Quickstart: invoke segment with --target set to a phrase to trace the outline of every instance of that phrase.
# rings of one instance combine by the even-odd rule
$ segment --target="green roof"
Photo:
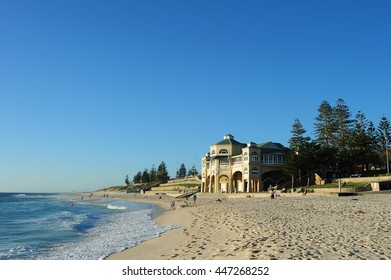
[[[282,144],[269,141],[270,142],[265,142],[258,144],[256,144],[256,147],[261,149],[261,153],[270,154],[275,154],[288,153],[289,149],[283,146]],[[234,140],[233,136],[229,134],[227,134],[222,141],[220,141],[213,145],[236,145],[244,147],[247,145],[245,144]]]
[[[239,142],[233,139],[225,139],[215,144],[216,145],[227,145],[225,144],[240,145],[245,146],[245,144]]]
[[[269,141],[270,142],[266,142],[258,144],[257,143],[257,147],[261,149],[261,153],[287,153],[289,149],[285,147],[281,144],[280,143],[276,143]]]

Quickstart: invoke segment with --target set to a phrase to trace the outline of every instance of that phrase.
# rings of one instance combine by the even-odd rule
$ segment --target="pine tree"
[[[301,178],[303,174],[310,174],[306,171],[308,171],[307,166],[310,159],[307,158],[308,154],[306,150],[309,144],[310,138],[305,136],[306,131],[303,127],[299,119],[295,119],[294,123],[293,123],[291,132],[292,136],[289,141],[290,145],[290,154],[287,158],[284,169],[286,170],[286,172],[294,177],[298,178],[299,186],[301,186]]]
[[[169,177],[167,169],[165,164],[164,161],[158,166],[157,176],[157,180],[161,183],[164,183],[168,181],[169,179]]]
[[[391,141],[390,137],[391,133],[391,128],[390,121],[384,116],[383,115],[379,123],[377,131],[377,135],[379,143],[380,146],[385,147],[385,142],[387,138],[388,140],[388,144],[390,143],[389,141]]]
[[[333,112],[333,108],[331,106],[327,101],[323,101],[318,109],[319,114],[316,118],[317,123],[315,123],[315,134],[317,138],[316,141],[323,147],[329,148],[334,141],[335,121]]]
[[[151,168],[150,173],[151,182],[155,182],[157,179],[156,180],[157,175],[157,171],[154,164],[153,164]]]
[[[178,171],[177,178],[182,179],[186,177],[186,172],[187,170],[183,162],[180,166],[179,170]]]
[[[128,175],[126,175],[125,182],[126,186],[129,186],[130,183]]]
[[[337,154],[335,146],[336,142],[335,136],[336,124],[334,110],[331,106],[328,101],[323,101],[318,109],[319,115],[315,118],[317,122],[314,125],[315,129],[314,133],[316,137],[315,142],[320,144],[318,155],[318,160],[319,168],[318,172],[322,177],[326,177],[328,172],[330,171],[334,172],[336,168],[336,158]]]
[[[335,125],[335,132],[336,146],[339,151],[346,150],[348,145],[349,138],[351,134],[352,126],[352,120],[350,119],[351,115],[349,108],[345,103],[344,99],[338,99],[337,104],[333,109]]]
[[[370,138],[368,134],[368,130],[369,124],[365,116],[365,114],[360,111],[356,114],[356,118],[354,121],[354,127],[351,134],[351,140],[349,144],[349,148],[351,152],[353,163],[354,161],[354,167],[361,166],[361,172],[364,172],[364,170],[368,170],[368,166],[370,162],[370,156],[371,152],[370,143]]]
[[[188,170],[188,176],[197,176],[199,174],[195,166],[195,164],[193,164],[192,168]]]
[[[140,171],[134,176],[133,181],[135,183],[142,183],[142,172]]]
[[[376,166],[376,165],[380,164],[380,156],[378,143],[376,133],[376,129],[374,123],[371,121],[369,121],[368,130],[367,128],[367,133],[369,140],[369,145],[368,143],[370,150],[369,161],[371,164]]]
[[[142,182],[145,183],[149,183],[151,180],[150,174],[148,170],[149,169],[144,169],[143,173],[142,174]]]
[[[296,151],[294,152],[298,152],[303,144],[309,141],[310,139],[309,137],[305,137],[304,135],[306,132],[306,131],[303,127],[299,119],[295,119],[295,120],[292,126],[292,131],[291,129],[292,136],[289,141],[290,145],[290,149]]]
[[[391,139],[390,136],[391,132],[391,128],[390,121],[384,116],[383,116],[380,121],[378,127],[376,135],[378,140],[379,152],[381,160],[384,164],[385,167],[386,165],[386,171],[387,169],[387,151],[389,154],[390,147],[390,143]]]
[[[351,155],[349,149],[349,143],[352,131],[352,125],[351,114],[349,108],[345,103],[344,99],[338,99],[337,104],[333,109],[335,121],[335,146],[337,150],[337,155],[336,159],[337,163],[337,168],[341,176],[345,176],[352,172],[353,163]]]

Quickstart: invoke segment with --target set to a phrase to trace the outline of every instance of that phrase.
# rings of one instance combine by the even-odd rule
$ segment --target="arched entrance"
[[[241,192],[245,192],[245,189],[243,180],[243,176],[242,172],[238,171],[234,173],[232,177],[232,184],[231,191],[232,193]]]
[[[227,193],[228,191],[229,184],[229,180],[228,176],[224,175],[222,175],[221,177],[220,175],[219,181],[218,188],[219,186],[218,192]]]

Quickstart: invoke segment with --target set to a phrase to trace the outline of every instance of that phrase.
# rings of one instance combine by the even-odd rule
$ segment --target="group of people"
[[[296,192],[301,193],[304,195],[306,195],[308,193],[308,189],[306,187],[306,190],[303,186],[302,188],[299,188],[301,189]]]
[[[271,199],[275,199],[277,196],[277,194],[276,189],[272,188],[271,191],[271,196],[270,194]],[[307,195],[308,191],[308,190],[309,189],[305,188],[302,187],[301,189],[296,192],[298,193],[302,193],[303,195]],[[286,192],[286,189],[284,188],[280,191],[282,192]]]
[[[93,199],[91,198],[95,195],[92,193],[91,192],[88,196],[89,199]],[[83,200],[84,198],[82,195],[80,199]],[[107,195],[103,194],[103,198],[104,197]],[[108,195],[107,196],[108,198]]]

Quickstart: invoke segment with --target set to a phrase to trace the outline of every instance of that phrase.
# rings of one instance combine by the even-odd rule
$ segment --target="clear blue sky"
[[[318,106],[324,99],[334,106],[338,98],[343,98],[354,116],[360,109],[377,125],[383,114],[390,119],[391,73],[391,2],[373,0],[277,1],[149,0],[108,1],[90,0],[4,1],[0,0],[0,191],[48,191],[59,192],[88,191],[107,186],[123,184],[126,174],[131,178],[140,170],[165,162],[171,176],[175,176],[176,161],[190,168],[195,161],[200,171],[200,161],[211,145],[219,141],[229,132],[240,142],[274,141],[287,145],[293,120],[298,117],[311,137]]]

